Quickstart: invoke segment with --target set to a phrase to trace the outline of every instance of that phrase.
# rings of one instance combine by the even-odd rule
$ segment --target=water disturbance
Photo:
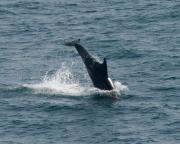
[[[77,0],[68,1],[64,0],[1,0],[0,3],[0,144],[103,144],[152,144],[156,143],[171,144],[176,144],[180,143],[180,12],[180,2],[177,0],[172,1],[166,0],[149,0],[131,1],[113,0],[109,1],[101,0],[97,1]],[[112,91],[104,91],[94,88],[81,59],[74,47],[69,47],[62,45],[63,40],[71,37],[76,39],[81,38],[81,43],[90,53],[101,61],[106,57],[108,68],[109,76],[115,83],[116,88]]]

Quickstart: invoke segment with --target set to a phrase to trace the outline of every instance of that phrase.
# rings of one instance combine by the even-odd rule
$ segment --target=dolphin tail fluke
[[[76,39],[71,41],[65,40],[64,41],[64,45],[67,46],[75,46],[75,45],[80,43],[80,39]]]

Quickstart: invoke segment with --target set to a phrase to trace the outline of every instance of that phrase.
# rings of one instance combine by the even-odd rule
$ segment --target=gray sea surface
[[[0,144],[155,144],[176,144],[180,143],[180,0],[120,0],[73,0],[69,1],[63,0],[0,0]],[[82,44],[89,52],[100,60],[107,58],[108,69],[109,75],[115,83],[116,87],[115,91],[111,92],[101,91],[94,88],[83,63],[75,48],[62,45],[63,39],[80,38]]]

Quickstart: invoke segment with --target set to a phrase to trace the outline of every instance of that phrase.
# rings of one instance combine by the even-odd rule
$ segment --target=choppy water
[[[97,1],[77,0],[68,1],[62,0],[1,0],[0,3],[0,144],[80,144],[95,143],[130,144],[135,143],[139,144],[152,143],[175,144],[180,143],[180,12],[180,2],[177,0],[172,1],[164,0],[137,0],[133,1],[113,0],[109,1],[101,0]],[[71,47],[66,47],[61,44],[62,40],[71,37],[81,38],[81,43],[94,55],[100,59],[106,57],[108,61],[109,76],[116,82],[117,89],[112,93],[103,92],[93,88],[89,78],[82,62],[76,51]],[[110,98],[106,97],[117,95],[118,99]]]

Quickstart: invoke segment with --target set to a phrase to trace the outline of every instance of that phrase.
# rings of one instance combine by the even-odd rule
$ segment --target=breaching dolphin
[[[101,63],[97,60],[91,55],[88,52],[84,47],[80,45],[80,39],[72,41],[64,41],[64,45],[69,46],[74,46],[78,52],[82,59],[85,65],[89,75],[93,83],[94,87],[98,88],[102,90],[112,90],[114,87],[114,85],[112,81],[108,76],[107,65],[107,63],[105,57],[102,63]]]

